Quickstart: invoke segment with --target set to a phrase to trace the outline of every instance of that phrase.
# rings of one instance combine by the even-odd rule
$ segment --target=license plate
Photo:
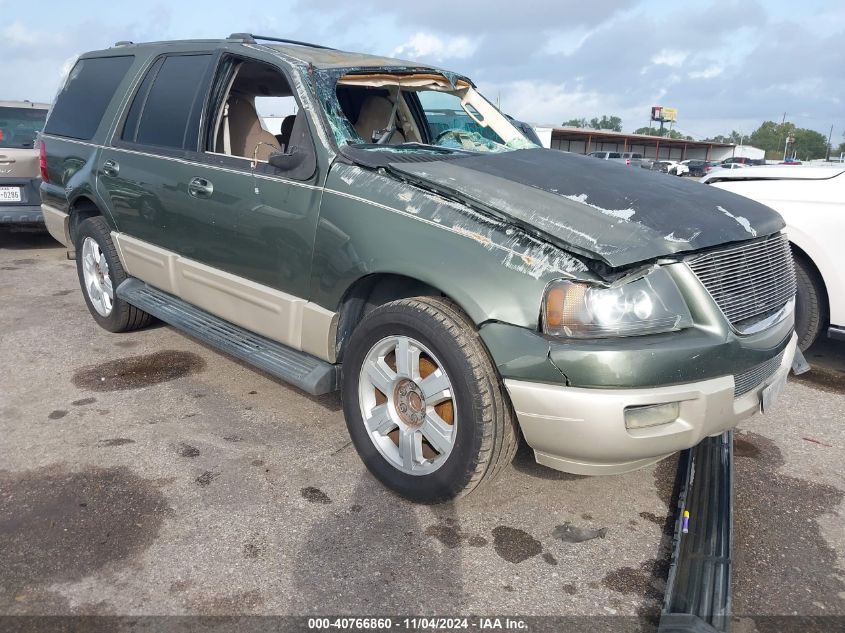
[[[775,405],[785,388],[787,380],[787,372],[783,372],[780,377],[763,389],[761,396],[761,408],[763,413],[768,413]]]
[[[0,202],[19,202],[22,200],[20,187],[2,186],[0,189]]]

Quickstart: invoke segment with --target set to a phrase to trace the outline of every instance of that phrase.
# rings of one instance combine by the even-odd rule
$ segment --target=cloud
[[[362,16],[377,16],[382,19],[392,19],[396,25],[429,31],[465,35],[494,34],[519,30],[536,34],[540,31],[555,29],[562,30],[583,26],[593,26],[603,23],[611,16],[629,9],[637,4],[637,0],[616,0],[611,3],[592,2],[562,3],[558,0],[533,0],[529,5],[515,5],[511,0],[427,0],[423,2],[397,2],[393,0],[361,0],[340,5],[334,0],[300,0],[292,11],[306,11],[323,15],[331,13],[344,15],[347,24],[360,22]]]
[[[724,71],[724,67],[720,66],[712,65],[700,70],[692,71],[687,74],[690,79],[710,79],[721,75]]]
[[[442,38],[430,33],[418,32],[410,37],[408,41],[393,50],[392,55],[401,58],[408,57],[414,59],[425,59],[439,62],[448,59],[460,59],[470,57],[475,51],[477,44],[468,38],[463,36]]]
[[[583,111],[598,112],[607,106],[601,94],[586,89],[580,85],[574,84],[540,83],[521,80],[496,84],[491,84],[479,86],[487,95],[495,101],[496,96],[501,95],[501,105],[503,110],[516,118],[536,123],[557,124]]]
[[[651,63],[657,65],[664,65],[672,67],[681,67],[689,55],[689,52],[666,49],[661,49],[660,51],[651,57]]]
[[[45,35],[28,27],[18,20],[15,20],[2,30],[2,38],[14,47],[21,47],[34,46],[43,43]]]
[[[785,110],[798,123],[827,133],[832,122],[838,138],[845,93],[845,30],[845,9],[817,0],[808,0],[801,7],[750,0],[708,0],[692,4],[662,4],[660,12],[644,0],[578,3],[541,0],[516,5],[509,0],[428,0],[424,3],[375,0],[338,3],[333,0],[281,0],[271,12],[259,4],[207,0],[199,14],[191,3],[165,3],[158,0],[118,0],[92,8],[57,4],[34,20],[23,3],[6,2],[0,37],[0,83],[8,87],[7,97],[47,100],[55,93],[62,68],[75,53],[105,47],[118,40],[144,41],[186,37],[224,37],[230,30],[268,33],[363,52],[404,57],[442,66],[471,77],[493,101],[500,94],[505,110],[528,121],[557,123],[570,118],[617,114],[628,131],[647,124],[650,105],[679,107],[678,127],[698,136],[729,132],[732,127],[748,132],[765,119],[780,119]]]

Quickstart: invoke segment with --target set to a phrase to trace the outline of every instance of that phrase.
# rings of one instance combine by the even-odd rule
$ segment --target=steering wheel
[[[449,137],[454,137],[455,140],[463,146],[461,139],[464,134],[462,130],[454,129],[447,129],[437,135],[434,141],[433,145],[440,145],[442,141]]]

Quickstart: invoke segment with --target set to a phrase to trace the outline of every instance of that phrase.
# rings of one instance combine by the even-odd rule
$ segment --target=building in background
[[[582,128],[535,125],[535,130],[546,147],[575,153],[586,154],[597,151],[632,152],[640,153],[646,158],[681,161],[689,159],[710,160],[722,160],[735,156],[741,156],[749,158],[763,158],[764,154],[763,150],[747,145],[738,146],[733,144],[688,140],[638,134]]]

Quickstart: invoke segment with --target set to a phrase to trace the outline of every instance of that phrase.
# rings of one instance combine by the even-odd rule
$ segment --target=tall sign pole
[[[828,139],[827,144],[826,154],[825,161],[829,161],[830,159],[831,144],[833,128],[833,124],[832,123],[830,130]]]

